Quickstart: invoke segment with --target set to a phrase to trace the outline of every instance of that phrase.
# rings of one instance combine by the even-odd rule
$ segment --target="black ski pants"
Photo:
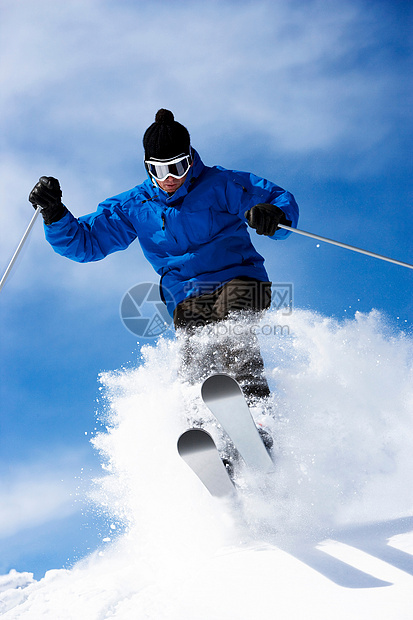
[[[247,277],[238,277],[210,292],[186,299],[177,306],[174,312],[174,326],[183,343],[182,354],[181,376],[192,383],[202,380],[214,372],[225,372],[232,376],[239,382],[248,401],[252,402],[257,399],[269,396],[270,392],[264,372],[264,365],[254,327],[263,311],[269,308],[271,301],[271,282],[263,282]],[[235,321],[226,321],[233,318]]]

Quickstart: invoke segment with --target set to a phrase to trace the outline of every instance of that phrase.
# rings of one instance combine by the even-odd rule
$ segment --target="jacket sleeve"
[[[246,222],[245,213],[255,205],[259,203],[268,203],[273,204],[280,208],[285,214],[288,225],[294,228],[298,225],[299,209],[294,197],[291,193],[269,181],[249,173],[241,172],[233,172],[232,181],[232,190],[229,191],[229,202],[228,206],[230,211],[238,214],[241,219]],[[292,232],[279,228],[271,238],[276,240],[279,239],[284,239],[289,236]]]
[[[114,252],[125,249],[137,238],[137,232],[119,205],[110,200],[100,204],[96,212],[77,219],[69,212],[59,221],[45,227],[46,238],[56,252],[61,255],[78,262],[90,262],[100,260]]]

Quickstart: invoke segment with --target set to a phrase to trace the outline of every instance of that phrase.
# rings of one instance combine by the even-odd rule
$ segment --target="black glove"
[[[29,201],[33,204],[34,208],[41,207],[41,211],[45,224],[49,225],[60,220],[65,215],[67,211],[66,207],[61,203],[62,194],[59,182],[58,180],[52,177],[42,176],[34,187],[29,196]]]
[[[250,227],[256,229],[257,234],[262,235],[273,236],[280,223],[287,225],[292,223],[287,221],[284,213],[280,208],[272,204],[265,203],[261,203],[254,206],[244,214]]]

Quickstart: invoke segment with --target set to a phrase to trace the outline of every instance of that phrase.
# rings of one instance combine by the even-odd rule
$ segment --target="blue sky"
[[[144,179],[141,139],[159,107],[169,108],[191,133],[192,142],[206,164],[250,171],[272,180],[294,194],[301,208],[300,228],[412,263],[412,91],[411,68],[412,21],[410,3],[387,1],[184,1],[179,4],[159,1],[71,0],[59,3],[46,0],[3,0],[1,8],[2,62],[1,66],[0,263],[3,272],[31,217],[27,195],[40,175],[53,175],[61,181],[64,202],[77,217],[93,211],[102,199],[129,189]],[[14,568],[40,574],[74,560],[99,543],[99,517],[90,512],[82,499],[90,477],[99,473],[99,460],[88,443],[97,425],[95,413],[99,408],[98,373],[139,363],[139,341],[120,323],[119,306],[124,293],[136,283],[158,281],[137,244],[96,264],[80,265],[57,256],[45,241],[42,227],[38,221],[1,297],[0,537],[0,574]],[[295,235],[277,244],[251,233],[257,248],[264,256],[272,282],[293,282],[295,305],[344,320],[375,308],[385,313],[393,329],[412,331],[412,271]]]

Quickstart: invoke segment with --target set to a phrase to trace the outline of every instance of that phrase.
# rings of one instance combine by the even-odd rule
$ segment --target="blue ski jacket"
[[[293,195],[271,182],[249,173],[228,170],[218,166],[210,167],[204,165],[197,152],[193,149],[193,164],[183,185],[171,196],[159,188],[150,178],[132,189],[102,202],[95,213],[76,218],[68,211],[61,220],[45,227],[46,238],[57,253],[79,262],[98,261],[113,252],[126,249],[137,237],[147,259],[161,277],[161,285],[171,294],[165,295],[168,311],[172,315],[175,307],[185,298],[209,292],[236,277],[245,276],[268,282],[263,258],[255,249],[251,241],[244,213],[258,203],[271,203],[280,207],[293,227],[297,226],[298,208]],[[283,239],[289,235],[288,231],[279,228],[271,239]]]

